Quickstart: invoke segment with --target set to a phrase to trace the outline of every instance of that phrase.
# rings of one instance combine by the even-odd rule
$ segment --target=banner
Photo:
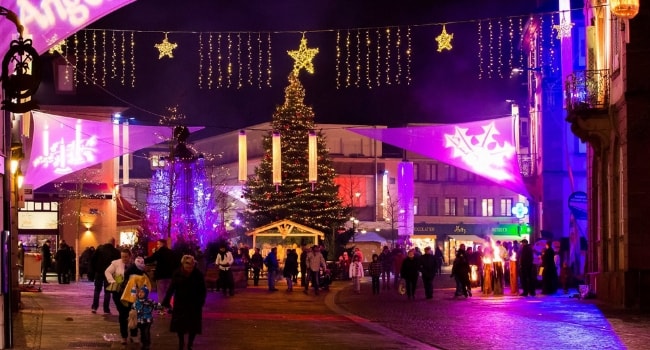
[[[519,168],[517,151],[514,145],[513,120],[512,116],[502,118],[459,124],[449,124],[430,126],[381,129],[373,128],[351,128],[350,131],[414,152],[479,175],[519,194],[528,196],[528,192],[525,185]]]

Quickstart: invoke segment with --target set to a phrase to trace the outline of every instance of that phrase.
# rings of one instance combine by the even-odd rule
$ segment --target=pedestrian
[[[167,239],[160,239],[156,241],[156,250],[148,257],[144,258],[145,265],[155,263],[154,278],[156,285],[157,300],[160,302],[165,295],[171,281],[172,274],[179,266],[179,260],[176,255],[167,245]]]
[[[520,282],[523,290],[520,296],[535,296],[535,290],[537,279],[537,275],[534,266],[534,253],[532,247],[525,238],[521,242],[520,253],[518,258],[520,277]]]
[[[392,253],[393,255],[393,267],[394,283],[394,287],[396,290],[398,289],[401,277],[401,268],[402,264],[405,259],[404,253],[403,253],[401,249],[394,249]]]
[[[64,240],[61,240],[59,247],[55,255],[55,263],[57,275],[57,279],[59,284],[70,284],[70,275],[72,267],[73,260],[72,255],[70,248]]]
[[[19,270],[19,277],[21,281],[22,281],[24,274],[24,264],[25,250],[24,243],[20,240],[18,244],[17,259],[17,263]]]
[[[90,268],[90,272],[94,277],[94,287],[93,300],[91,308],[92,313],[96,313],[99,306],[99,300],[102,290],[104,291],[103,308],[104,314],[111,314],[109,305],[110,305],[111,294],[104,289],[109,285],[104,273],[114,260],[121,258],[120,257],[120,251],[115,246],[115,238],[110,238],[108,242],[102,245],[98,246],[91,258]]]
[[[95,249],[93,246],[90,246],[85,248],[79,259],[79,267],[80,277],[86,276],[89,281],[94,281],[94,275],[91,275],[91,268],[90,266],[93,253],[94,255]]]
[[[287,291],[292,293],[293,287],[293,280],[298,272],[298,256],[294,249],[288,249],[283,271],[283,275],[287,282]]]
[[[433,299],[433,281],[437,271],[436,257],[433,254],[432,248],[428,246],[425,249],[423,254],[420,259],[420,268],[422,276],[423,285],[426,299]]]
[[[470,282],[470,269],[467,255],[464,244],[461,244],[459,248],[456,253],[456,257],[453,263],[450,278],[455,278],[456,286],[455,297],[463,295],[467,298],[468,296],[472,296]]]
[[[273,247],[268,255],[264,259],[264,264],[267,269],[267,276],[268,290],[271,291],[279,291],[275,286],[278,270],[279,272],[279,265],[277,257],[277,247]]]
[[[369,265],[369,273],[371,277],[373,295],[379,294],[380,286],[380,277],[383,271],[381,262],[379,261],[379,257],[377,254],[373,254],[371,263]]]
[[[234,296],[234,284],[233,275],[231,269],[234,259],[232,254],[227,248],[225,244],[222,244],[219,248],[216,259],[215,264],[219,269],[219,278],[218,282],[223,292],[224,297],[228,295]]]
[[[442,273],[442,267],[444,263],[444,258],[442,250],[440,247],[441,246],[436,246],[434,255],[436,259],[436,264],[438,270],[437,273],[439,275],[443,274]]]
[[[48,238],[43,244],[41,248],[41,259],[42,257],[41,263],[42,283],[48,283],[46,279],[47,275],[47,273],[52,264],[52,257],[50,247],[51,242]]]
[[[171,314],[170,331],[177,333],[179,349],[183,349],[185,345],[185,334],[188,333],[187,342],[187,350],[192,350],[196,335],[202,333],[202,309],[205,303],[206,295],[206,289],[203,274],[195,267],[196,263],[194,257],[190,255],[184,255],[181,260],[181,267],[174,272],[170,286],[163,300],[162,305],[167,308],[171,307],[170,303],[173,296],[174,303]]]
[[[546,244],[546,248],[542,254],[542,265],[543,269],[542,276],[542,294],[550,295],[557,293],[558,276],[555,261],[555,253],[552,247],[551,242],[547,240]]]
[[[260,253],[260,248],[255,248],[254,253],[251,258],[250,263],[253,270],[253,278],[254,286],[258,286],[259,284],[260,272],[263,266],[263,260],[264,260],[261,254]]]
[[[308,253],[306,258],[307,268],[309,275],[309,279],[314,289],[315,294],[318,295],[319,293],[320,277],[320,269],[326,270],[327,266],[325,260],[319,250],[319,246],[314,245],[310,253]],[[303,293],[308,294],[308,290],[309,284],[305,284]]]
[[[128,249],[122,249],[120,253],[120,258],[113,261],[111,263],[104,273],[106,279],[109,284],[117,284],[119,287],[114,290],[111,294],[116,308],[118,312],[118,318],[120,333],[123,345],[127,344],[127,339],[129,335],[128,322],[128,315],[131,307],[124,305],[121,301],[122,295],[126,284],[125,273],[131,265],[131,251]]]
[[[364,271],[360,255],[354,254],[352,262],[349,269],[349,276],[351,277],[353,286],[356,293],[360,295],[361,280],[364,276]]]
[[[301,253],[299,259],[300,266],[301,282],[301,286],[304,287],[307,283],[308,285],[308,272],[306,260],[308,252],[308,250],[307,246],[303,244],[301,249]]]
[[[392,255],[390,250],[388,246],[384,246],[382,251],[379,257],[379,261],[381,264],[381,276],[383,287],[383,289],[389,290],[391,272],[393,269]]]
[[[142,344],[142,350],[149,350],[151,345],[151,328],[153,321],[153,311],[157,308],[157,304],[153,300],[149,299],[149,289],[147,286],[143,286],[137,291],[137,300],[133,303],[132,308],[136,312],[137,326],[136,326],[140,333],[140,340]]]
[[[120,298],[121,304],[125,306],[130,310],[133,304],[137,299],[138,290],[144,286],[150,288],[152,284],[145,272],[146,265],[143,257],[136,257],[133,264],[127,264],[124,275],[125,287]],[[137,342],[138,327],[133,329],[129,329],[130,342]],[[127,326],[128,324],[128,313],[127,315]]]
[[[409,300],[415,300],[415,292],[418,278],[419,268],[419,263],[415,256],[415,249],[410,249],[407,254],[407,257],[403,261],[401,265],[400,272],[400,277],[404,279],[406,287],[406,293]]]
[[[568,262],[564,261],[562,265],[559,278],[560,282],[560,283],[565,294],[569,293],[569,287],[572,281],[572,270]]]
[[[343,252],[341,256],[339,258],[339,268],[341,272],[342,270],[342,279],[345,280],[349,280],[350,276],[349,275],[349,267],[351,263],[351,260],[347,252]]]

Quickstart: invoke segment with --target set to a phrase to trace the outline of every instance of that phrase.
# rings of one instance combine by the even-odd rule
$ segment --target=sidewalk
[[[279,284],[277,292],[269,292],[262,282],[260,286],[237,290],[235,297],[224,297],[219,293],[209,291],[204,313],[203,334],[196,337],[195,349],[394,349],[443,349],[508,348],[513,349],[538,348],[587,349],[646,349],[650,343],[650,317],[599,305],[596,301],[571,298],[567,295],[527,297],[510,296],[507,288],[504,296],[482,296],[476,288],[472,298],[453,298],[453,289],[445,287],[448,274],[436,277],[434,299],[425,300],[421,286],[417,289],[415,301],[410,301],[393,290],[381,290],[380,295],[371,295],[369,278],[363,281],[362,294],[353,293],[348,282],[336,281],[329,292],[305,295],[299,287],[287,293],[285,284]],[[121,346],[116,314],[107,316],[90,313],[93,285],[89,281],[66,285],[44,284],[42,292],[22,293],[23,308],[14,318],[14,349],[140,349],[137,344]],[[177,350],[177,337],[168,331],[170,316],[156,317],[152,330],[152,350]]]

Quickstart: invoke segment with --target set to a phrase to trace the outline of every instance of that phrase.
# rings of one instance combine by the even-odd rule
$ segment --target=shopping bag
[[[398,287],[398,291],[400,295],[405,295],[406,293],[406,284],[404,279],[401,279]]]
[[[129,313],[128,320],[128,327],[129,329],[133,329],[137,328],[137,312],[135,309],[131,309]]]
[[[538,273],[539,276],[543,276],[544,268],[543,266],[539,268]]]

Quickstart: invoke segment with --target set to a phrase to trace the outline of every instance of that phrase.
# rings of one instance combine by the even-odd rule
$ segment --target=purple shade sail
[[[529,195],[520,172],[514,140],[513,126],[514,122],[512,116],[494,119],[467,123],[414,127],[381,129],[371,128],[351,128],[350,131],[414,152],[479,175],[521,195]]]
[[[36,111],[32,111],[34,131],[26,148],[29,161],[25,166],[25,184],[31,184],[35,189],[58,178],[76,171],[164,141],[171,139],[173,128],[166,126],[150,126],[128,125],[128,147],[123,144],[123,137],[125,125],[117,125],[113,123],[70,118]],[[190,132],[199,130],[204,127],[189,127]],[[119,138],[114,138],[114,132],[119,134]],[[118,145],[113,140],[118,140]]]
[[[20,0],[12,0],[3,6],[16,14],[24,28],[24,39],[32,37],[34,47],[38,53],[42,54],[59,42],[104,16],[136,0],[88,0],[66,1]],[[15,31],[15,25],[9,21],[0,21],[0,27],[3,34],[0,38],[0,50],[9,49],[10,40],[16,39],[11,35],[4,35]]]

